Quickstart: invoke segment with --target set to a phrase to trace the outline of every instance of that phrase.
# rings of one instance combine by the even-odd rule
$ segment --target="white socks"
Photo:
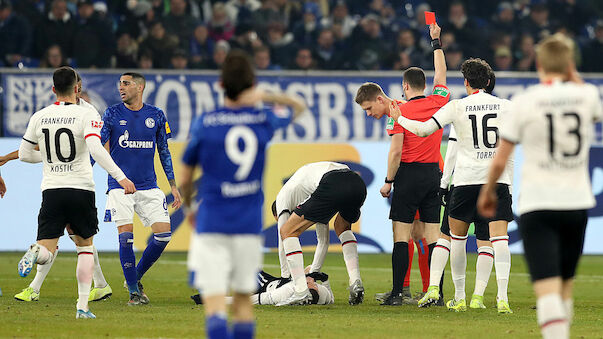
[[[29,286],[38,294],[43,283],[53,264],[55,259],[58,254],[58,246],[52,258],[52,259],[44,264],[38,264],[36,270],[36,274]]]
[[[108,284],[105,278],[101,269],[98,254],[96,247],[92,245],[93,250],[94,264],[93,277],[94,287],[97,288],[103,288],[107,286]]]
[[[283,247],[291,276],[294,283],[296,293],[301,293],[308,290],[308,288],[304,271],[303,256],[300,243],[298,237],[289,237],[283,240]]]
[[[458,236],[450,233],[451,239],[451,243],[450,262],[452,279],[455,286],[455,300],[465,299],[465,278],[467,261],[466,256],[466,248],[467,236]]]
[[[483,296],[488,283],[489,278],[492,270],[494,258],[494,251],[492,247],[487,246],[483,246],[478,248],[478,256],[476,264],[476,276],[474,294],[475,295]]]
[[[507,293],[511,263],[511,258],[508,243],[509,236],[499,236],[490,238],[494,251],[494,265],[496,270],[496,274],[498,289],[497,300],[501,300],[508,301]]]
[[[311,267],[310,272],[320,272],[329,248],[329,226],[324,224],[316,223],[316,228],[317,244],[313,260]]]
[[[544,339],[564,339],[569,338],[569,324],[563,300],[559,294],[554,293],[542,296],[537,299],[537,317],[538,323],[541,329],[541,333]]]
[[[339,237],[342,247],[343,255],[349,277],[349,285],[351,285],[357,280],[361,280],[359,268],[359,260],[357,246],[357,241],[355,236],[351,230],[347,230],[340,234]]]
[[[431,261],[430,270],[430,277],[429,286],[440,286],[441,277],[445,268],[450,252],[451,242],[443,238],[439,238],[433,250]]]
[[[53,260],[53,255],[45,246],[39,245],[38,244],[39,250],[39,252],[36,261],[37,264],[41,264],[43,265],[49,263]]]
[[[573,303],[574,305],[573,299],[569,298],[571,299],[565,299],[563,300],[566,312],[567,318],[569,325],[571,325],[573,321]]]
[[[287,221],[289,217],[289,213],[284,213],[279,216],[278,221],[277,229],[278,237],[278,248],[279,258],[281,269],[281,278],[288,278],[291,276],[288,265],[287,260],[283,246],[283,241],[280,235],[280,229],[283,224]]]
[[[88,300],[92,279],[94,264],[93,246],[84,246],[82,247],[76,246],[78,257],[76,271],[76,275],[78,283],[78,296],[77,309],[80,310],[88,311]]]

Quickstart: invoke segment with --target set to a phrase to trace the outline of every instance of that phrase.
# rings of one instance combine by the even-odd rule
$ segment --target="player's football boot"
[[[388,298],[391,293],[391,291],[387,291],[389,292],[377,293],[375,295],[375,300],[379,302],[383,302],[384,300]]]
[[[32,270],[33,266],[36,262],[40,250],[40,246],[36,243],[31,245],[27,252],[22,257],[18,264],[18,272],[21,277],[26,277]]]
[[[142,304],[149,304],[150,300],[146,294],[144,292],[144,288],[141,282],[139,280],[138,282],[138,286],[140,293],[140,299]]]
[[[39,301],[39,294],[34,291],[32,287],[28,287],[24,289],[19,293],[14,296],[15,299],[21,301]]]
[[[380,305],[385,306],[399,306],[403,305],[403,298],[402,293],[394,293],[390,292],[388,296],[383,301]]]
[[[296,292],[287,299],[282,302],[276,304],[276,306],[297,305],[306,305],[310,304],[312,300],[312,296],[308,289],[307,291],[305,291],[300,293]]]
[[[76,319],[96,319],[96,317],[90,310],[86,311],[78,309],[76,313]]]
[[[452,299],[446,303],[446,307],[447,306],[449,310],[457,312],[464,312],[467,310],[466,303],[465,299],[458,300]]]
[[[473,294],[470,302],[470,306],[468,306],[472,309],[486,309],[486,307],[483,302],[483,296]]]
[[[357,305],[362,303],[364,298],[364,288],[361,280],[357,279],[349,288],[349,304],[352,305]]]
[[[501,299],[497,300],[497,309],[499,314],[512,314],[513,312],[510,308],[510,306],[508,302]]]
[[[129,306],[135,306],[144,304],[141,301],[141,295],[137,292],[132,292],[134,293],[130,293],[130,297],[128,303]]]
[[[427,307],[432,305],[438,302],[440,298],[439,286],[429,286],[427,291],[423,296],[422,298],[418,300],[417,305],[418,303],[418,307]]]
[[[107,299],[112,295],[112,291],[111,286],[107,285],[103,288],[96,288],[96,287],[91,290],[89,297],[89,301],[98,301],[102,300]]]

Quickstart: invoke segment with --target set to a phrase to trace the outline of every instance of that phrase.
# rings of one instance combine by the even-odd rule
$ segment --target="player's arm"
[[[312,267],[311,271],[315,272],[319,272],[321,268],[329,248],[329,240],[330,232],[328,224],[316,223],[315,225],[316,229],[317,243],[314,255],[314,259],[311,267]]]
[[[447,68],[444,53],[441,47],[440,36],[441,28],[435,23],[430,25],[430,35],[432,39],[432,46],[434,49],[434,85],[446,85],[446,76]]]
[[[131,182],[113,160],[110,155],[101,144],[98,135],[88,135],[86,138],[86,143],[89,151],[94,160],[114,178],[124,189],[124,194],[130,194],[136,191],[134,184]]]
[[[269,103],[283,105],[293,108],[293,120],[297,119],[307,108],[304,102],[301,98],[289,95],[283,93],[279,93],[261,92],[261,101]]]
[[[42,162],[42,157],[37,144],[34,143],[28,139],[23,139],[20,146],[18,151],[12,152],[11,154],[15,153],[21,161],[31,163],[37,163]]]
[[[455,166],[456,162],[457,154],[457,149],[458,145],[454,128],[451,128],[448,140],[447,148],[444,162],[443,175],[442,175],[440,187],[446,189],[448,189]]]
[[[6,187],[5,183],[0,172],[0,198],[3,198],[7,190]]]
[[[175,175],[174,176],[172,157],[169,149],[167,140],[168,138],[168,128],[167,121],[160,121],[160,126],[157,132],[157,148],[160,160],[162,167],[170,185],[172,194],[174,198],[172,206],[175,210],[181,207],[182,201],[181,195],[176,184]]]
[[[391,190],[392,184],[399,167],[401,158],[404,135],[403,133],[398,133],[392,135],[390,143],[390,149],[388,153],[388,162],[386,178],[387,182],[384,184],[380,190],[381,195],[384,197],[389,197]]]
[[[14,160],[19,159],[19,154],[18,150],[17,150],[0,157],[0,166],[2,166],[8,162]]]
[[[482,188],[478,200],[478,210],[485,218],[494,217],[496,210],[497,203],[496,188],[496,183],[504,171],[510,156],[514,150],[515,144],[505,139],[501,139],[499,147],[497,149],[496,154],[490,166],[487,182]]]
[[[390,116],[399,124],[404,128],[414,134],[420,137],[426,137],[447,125],[451,123],[453,119],[456,106],[456,101],[454,100],[449,102],[441,108],[428,120],[423,122],[409,119],[403,116],[400,107],[397,105],[390,105]]]

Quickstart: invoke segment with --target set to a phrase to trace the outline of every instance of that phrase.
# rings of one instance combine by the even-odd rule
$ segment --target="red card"
[[[425,21],[427,25],[434,24],[436,23],[435,14],[435,12],[433,12],[425,11]]]

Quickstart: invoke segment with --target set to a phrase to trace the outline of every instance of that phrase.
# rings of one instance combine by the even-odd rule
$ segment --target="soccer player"
[[[522,143],[525,156],[522,171],[519,204],[519,230],[523,240],[525,257],[529,268],[537,301],[537,320],[544,338],[569,338],[573,312],[573,279],[583,246],[586,225],[588,220],[587,211],[596,205],[589,177],[589,150],[595,122],[601,121],[603,113],[598,89],[591,84],[577,83],[573,52],[570,42],[563,36],[555,35],[542,41],[537,48],[537,66],[540,83],[513,97],[509,115],[500,128],[501,143],[490,167],[486,184],[482,188],[478,201],[478,210],[489,218],[497,212],[496,184],[504,173],[515,144]]]
[[[36,274],[29,286],[13,297],[17,300],[24,301],[39,301],[40,290],[44,281],[50,270],[58,253],[59,248],[58,245],[55,251],[53,260],[45,264],[38,264],[36,270]],[[93,243],[94,268],[93,277],[94,288],[90,292],[89,301],[97,301],[109,298],[112,294],[112,290],[104,276],[101,268],[97,250]],[[98,120],[101,120],[100,115],[92,105],[81,98],[82,90],[82,79],[76,71],[77,79],[77,83],[76,104],[88,108],[93,109],[98,114]],[[18,159],[18,149],[0,158],[0,166],[11,160]],[[65,225],[70,238],[75,242],[74,238],[74,234],[69,225]],[[35,150],[39,150],[37,146]]]
[[[252,64],[245,53],[234,49],[227,56],[221,70],[221,83],[225,92],[224,107],[202,114],[191,126],[191,137],[183,157],[182,184],[185,206],[190,206],[193,188],[193,174],[196,167],[201,167],[202,178],[198,188],[197,198],[200,202],[196,216],[196,227],[190,251],[197,254],[189,257],[194,262],[189,264],[194,270],[194,285],[202,291],[206,320],[206,333],[208,338],[250,338],[254,336],[255,328],[252,303],[250,297],[257,290],[256,276],[262,265],[262,207],[263,203],[262,182],[266,147],[275,130],[286,126],[292,121],[292,116],[277,116],[272,109],[257,109],[253,107],[259,101],[289,106],[294,110],[293,119],[307,108],[301,100],[282,94],[269,94],[254,88],[255,76]],[[228,330],[225,295],[230,290],[234,293],[232,308],[233,320],[232,331]]]
[[[18,268],[19,274],[24,277],[28,275],[35,263],[44,264],[53,260],[59,237],[63,234],[66,224],[69,224],[74,236],[78,257],[76,273],[78,284],[78,296],[76,318],[95,318],[88,308],[88,303],[94,264],[92,239],[98,228],[90,154],[124,189],[124,193],[129,194],[136,191],[135,186],[112,160],[100,142],[100,130],[103,125],[95,111],[75,104],[77,88],[76,73],[71,67],[61,67],[53,73],[53,91],[57,96],[57,102],[37,112],[31,117],[19,149],[19,157],[22,162],[43,162],[42,203],[38,219],[38,234],[36,243],[32,244],[19,263]],[[38,144],[40,151],[34,150]]]
[[[440,187],[440,192],[441,202],[444,207],[440,231],[440,236],[433,251],[430,269],[430,277],[429,286],[433,286],[418,302],[418,307],[424,307],[432,305],[444,306],[443,289],[443,280],[444,270],[447,263],[450,251],[450,232],[448,216],[448,205],[450,194],[453,188],[450,184],[456,161],[457,151],[457,137],[453,126],[451,126]],[[475,229],[478,252],[478,258],[476,264],[476,278],[474,291],[469,308],[486,308],[483,302],[483,293],[485,292],[492,269],[493,263],[493,249],[489,239],[489,227],[486,220],[479,219],[476,223],[486,223],[486,225],[477,225]],[[489,82],[485,90],[487,94],[492,94],[495,84],[496,77],[494,71],[489,68]]]
[[[441,172],[439,166],[440,156],[441,131],[427,138],[420,138],[401,127],[390,117],[385,128],[392,137],[388,159],[388,168],[384,186],[380,190],[383,197],[389,197],[393,182],[394,186],[390,215],[393,225],[394,248],[392,254],[392,291],[381,305],[401,305],[403,280],[408,268],[408,244],[415,215],[419,211],[421,221],[425,222],[425,235],[431,255],[439,234],[440,205],[438,196]],[[434,87],[431,95],[425,97],[425,75],[422,69],[413,66],[404,72],[402,85],[405,96],[408,101],[404,103],[388,98],[379,86],[371,83],[364,84],[359,88],[355,100],[366,112],[368,116],[378,119],[389,113],[389,108],[392,104],[399,106],[410,118],[427,121],[441,107],[449,101],[450,92],[446,85],[446,63],[439,39],[441,28],[436,24],[430,24],[430,32],[434,54]]]
[[[260,288],[258,292],[251,296],[252,304],[263,305],[276,305],[281,303],[290,298],[295,292],[294,282],[289,279],[277,278],[263,271],[258,274],[258,280],[260,283]],[[334,304],[334,296],[330,286],[327,274],[320,272],[309,272],[310,267],[308,267],[306,277],[307,285],[312,296],[310,304],[325,305]]]
[[[122,103],[108,107],[103,116],[104,124],[101,133],[101,143],[109,145],[110,154],[115,161],[135,183],[138,191],[132,195],[124,195],[120,186],[113,177],[108,177],[108,194],[104,222],[114,222],[118,229],[120,259],[130,297],[127,305],[149,304],[149,299],[144,292],[141,280],[143,276],[158,259],[171,239],[171,224],[165,194],[158,188],[154,164],[155,149],[157,149],[162,166],[169,182],[174,200],[171,207],[178,209],[181,204],[181,197],[174,176],[171,156],[167,141],[171,136],[169,125],[164,112],[159,108],[143,103],[142,96],[145,86],[145,79],[140,73],[126,72],[121,75],[118,85]],[[134,213],[138,214],[144,226],[151,227],[154,234],[153,239],[146,248],[137,265],[133,247],[133,221]]]
[[[275,207],[278,216],[279,242],[279,256],[281,267],[282,277],[288,277],[292,274],[289,268],[289,261],[285,252],[284,239],[280,237],[281,230],[297,207],[303,204],[315,194],[332,194],[328,192],[318,191],[323,179],[327,180],[325,175],[330,171],[343,170],[350,170],[346,165],[333,162],[318,162],[305,165],[298,169],[284,185],[277,195]],[[354,305],[362,303],[364,296],[364,289],[360,275],[357,245],[357,241],[351,229],[351,223],[336,222],[333,227],[342,245],[342,250],[349,278],[349,304]],[[317,249],[309,272],[320,272],[328,247],[328,223],[330,219],[316,218],[316,230],[318,241]],[[308,209],[305,218],[309,218],[314,212]],[[337,190],[336,186],[322,186],[326,189]],[[308,208],[319,208],[320,205],[314,206]]]
[[[453,180],[454,189],[451,193],[449,211],[450,233],[451,240],[450,251],[451,271],[455,288],[455,298],[446,303],[448,308],[457,311],[466,311],[465,292],[466,248],[467,233],[470,223],[479,220],[476,207],[477,198],[481,187],[486,181],[487,171],[496,150],[498,139],[498,127],[508,104],[508,100],[498,98],[485,92],[489,79],[489,65],[481,59],[468,59],[460,66],[468,96],[462,99],[454,100],[436,112],[430,120],[423,122],[409,119],[403,116],[397,106],[392,105],[390,114],[402,127],[423,138],[441,130],[443,126],[452,123],[458,139],[458,154],[454,169],[455,173]],[[513,220],[510,189],[512,168],[499,180],[496,190],[501,202],[495,216],[489,219],[489,233],[493,248],[498,288],[497,305],[498,313],[512,313],[508,301],[507,290],[511,265],[507,231],[508,222]]]

